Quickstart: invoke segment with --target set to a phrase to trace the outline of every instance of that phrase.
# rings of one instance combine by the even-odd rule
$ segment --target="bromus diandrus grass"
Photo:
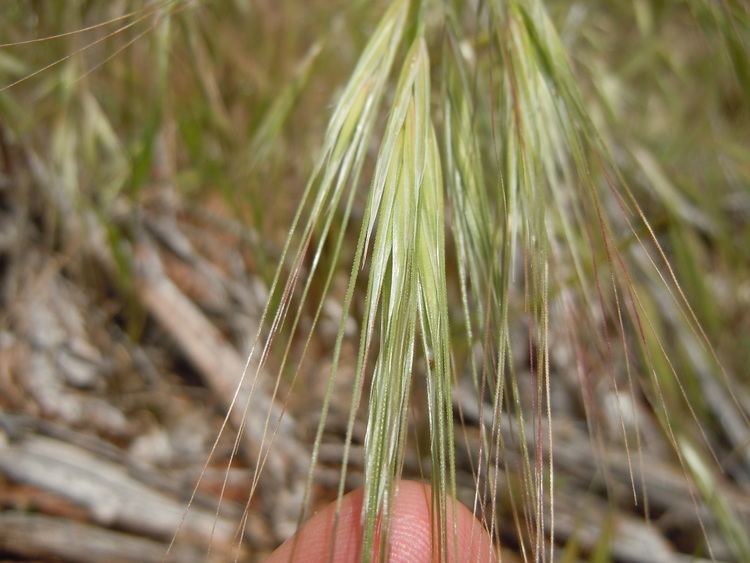
[[[667,512],[646,477],[651,442],[657,434],[672,453],[666,454],[696,486],[683,490],[705,538],[694,542],[704,557],[750,560],[750,545],[736,508],[717,484],[721,470],[743,485],[750,480],[748,408],[741,361],[726,365],[718,358],[737,352],[716,344],[729,317],[715,317],[713,295],[700,269],[715,248],[720,269],[746,276],[748,253],[731,240],[736,224],[701,186],[722,185],[722,194],[740,195],[750,182],[747,135],[732,122],[747,123],[750,14],[741,1],[634,2],[634,8],[550,4],[537,0],[491,0],[470,5],[450,1],[393,0],[384,4],[352,71],[338,94],[273,274],[259,330],[221,430],[252,413],[254,392],[267,385],[271,401],[288,406],[305,387],[309,360],[332,300],[338,303],[328,365],[316,378],[327,378],[309,450],[293,448],[296,498],[298,527],[306,520],[314,501],[333,410],[339,418],[340,454],[332,487],[339,511],[356,462],[363,486],[361,561],[389,558],[388,530],[400,478],[420,476],[432,484],[432,554],[436,560],[462,560],[457,548],[453,498],[468,501],[497,544],[511,543],[526,561],[577,558],[577,529],[568,510],[560,523],[555,500],[566,495],[564,478],[581,479],[559,441],[565,437],[553,405],[559,389],[575,390],[575,406],[562,406],[587,428],[591,488],[604,488],[612,504],[635,503],[646,517]],[[105,223],[110,202],[124,193],[136,201],[151,167],[155,144],[168,107],[170,41],[179,28],[194,59],[208,109],[186,110],[179,122],[194,167],[183,178],[208,176],[232,198],[237,179],[260,175],[316,68],[327,55],[335,25],[303,56],[286,88],[265,107],[249,143],[237,143],[237,158],[211,162],[212,146],[232,146],[232,127],[209,62],[219,49],[196,30],[195,11],[206,7],[178,0],[153,3],[110,20],[119,33],[140,30],[102,60],[106,62],[153,30],[159,61],[153,109],[142,116],[148,125],[127,156],[85,83],[89,72],[70,68],[64,85],[84,100],[92,145],[110,164],[108,197],[92,205]],[[270,409],[255,420],[251,487],[236,537],[239,543],[266,474],[283,472],[272,453],[283,445],[283,412]],[[76,190],[74,124],[63,114],[52,166]],[[689,96],[704,75],[718,82],[734,80],[730,95],[710,105],[723,109],[685,126],[705,101]],[[9,79],[0,95],[5,108],[10,94],[38,74],[0,57]],[[717,162],[683,175],[692,158],[682,131]],[[625,19],[636,21],[623,40],[635,54],[610,53],[618,24]],[[701,34],[712,48],[691,66],[692,49],[682,34]],[[94,42],[40,69],[49,72],[93,46]],[[345,409],[335,399],[342,382],[349,392]],[[610,442],[621,446],[624,462],[617,466]],[[598,554],[597,539],[586,538],[588,555]],[[194,132],[202,127],[217,134],[208,142]],[[616,557],[638,559],[632,551],[612,549]],[[681,124],[679,133],[670,133],[670,118]],[[239,431],[232,446],[235,455],[243,441]],[[713,553],[718,528],[723,551]],[[127,246],[118,231],[112,247]],[[560,473],[554,461],[561,456],[567,471]],[[630,121],[653,129],[643,134]]]
[[[487,23],[487,61],[478,61],[472,44],[461,36],[461,16],[450,5],[433,10],[418,3],[394,2],[363,55],[332,120],[333,124],[353,85],[382,79],[367,54],[383,40],[395,51],[402,39],[407,46],[367,198],[340,325],[330,382],[315,441],[308,491],[326,422],[328,400],[334,384],[345,324],[363,261],[369,257],[369,271],[339,490],[343,494],[352,432],[370,354],[375,354],[371,370],[364,466],[363,560],[369,560],[379,517],[387,530],[391,500],[402,468],[410,401],[424,401],[429,415],[430,477],[435,488],[435,555],[440,559],[450,556],[451,534],[443,520],[456,493],[454,457],[453,404],[450,389],[454,379],[443,233],[443,189],[450,194],[463,320],[468,349],[475,344],[474,334],[483,334],[481,360],[470,360],[480,414],[486,400],[491,413],[475,465],[475,505],[493,534],[499,526],[495,510],[499,482],[492,477],[505,462],[502,426],[508,409],[519,433],[522,451],[520,501],[509,491],[518,539],[525,556],[534,560],[551,558],[554,541],[554,494],[550,386],[550,300],[561,303],[563,314],[559,319],[577,327],[567,335],[578,354],[577,366],[592,439],[602,453],[605,447],[585,363],[597,356],[604,367],[612,355],[613,337],[623,345],[627,393],[642,392],[650,396],[677,455],[682,458],[663,388],[665,375],[676,385],[694,422],[701,426],[659,335],[649,322],[635,287],[629,256],[620,250],[612,222],[624,224],[645,246],[653,246],[648,260],[658,274],[687,326],[711,355],[710,346],[668,263],[654,232],[615,165],[609,150],[586,110],[563,48],[541,2],[495,2],[479,10],[475,21]],[[534,380],[532,411],[525,413],[511,356],[510,307],[514,287],[521,287],[530,336],[530,371]],[[424,37],[429,13],[443,18],[442,120],[445,145],[439,150],[431,120],[429,59]],[[638,492],[630,451],[642,449],[639,429],[631,439],[621,425],[634,497],[648,503],[646,490]],[[416,355],[425,358],[426,396],[410,398]],[[637,360],[654,375],[650,382],[634,381],[630,366]],[[601,314],[617,323],[612,336],[601,334]],[[602,368],[608,383],[616,390],[617,371],[612,366]],[[337,172],[335,159],[315,175]],[[393,32],[396,17],[406,29],[405,37]],[[653,364],[666,362],[668,374],[656,374]],[[317,206],[309,214],[314,222],[325,216]],[[340,133],[329,126],[327,146]],[[381,535],[381,554],[386,553],[387,534]],[[643,351],[635,361],[629,346]],[[311,232],[303,231],[301,253]]]

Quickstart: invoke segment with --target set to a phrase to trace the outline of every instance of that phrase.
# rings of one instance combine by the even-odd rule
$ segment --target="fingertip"
[[[433,523],[432,490],[428,485],[412,481],[401,481],[394,507],[390,541],[391,554],[390,561],[400,563],[422,562],[426,563],[439,560],[437,544],[438,529]],[[485,528],[463,504],[454,499],[449,499],[447,506],[447,545],[444,550],[448,561],[469,561],[479,563],[495,562],[494,547],[490,537]]]
[[[342,498],[334,536],[334,528],[336,503],[332,503],[312,517],[295,536],[280,546],[267,561],[271,563],[308,562],[329,561],[329,555],[333,553],[332,562],[337,563],[357,562],[361,556],[362,527],[361,518],[363,491],[359,489]],[[432,489],[427,485],[411,481],[402,481],[395,496],[390,527],[388,560],[394,563],[430,563],[438,559],[436,534],[433,534]],[[448,545],[445,551],[449,561],[470,561],[480,563],[495,562],[494,548],[490,537],[484,527],[462,503],[454,501],[448,507]]]
[[[331,503],[311,517],[294,536],[277,548],[266,561],[270,563],[324,562],[330,561],[337,563],[353,562],[359,560],[362,531],[361,526],[361,511],[363,495],[362,489],[358,489],[342,497],[338,518],[336,514],[336,502]]]

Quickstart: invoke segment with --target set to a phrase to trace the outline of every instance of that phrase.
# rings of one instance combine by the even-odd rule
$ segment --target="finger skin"
[[[410,481],[402,481],[394,501],[389,542],[389,561],[395,563],[431,563],[437,560],[437,553],[433,554],[430,511],[431,491],[430,486]],[[332,503],[312,517],[295,536],[280,546],[268,559],[267,563],[327,562],[330,552],[336,503]],[[482,525],[464,505],[455,502],[456,542],[454,550],[452,509],[448,511],[448,560],[473,562],[488,563],[495,561],[491,539]],[[350,563],[359,561],[362,535],[361,511],[363,496],[362,488],[343,497],[337,528],[332,561],[336,563]]]

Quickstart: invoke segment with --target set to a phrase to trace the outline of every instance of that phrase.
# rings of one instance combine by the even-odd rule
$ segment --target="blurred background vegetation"
[[[259,324],[287,232],[317,157],[334,104],[388,3],[384,1],[171,0],[147,1],[3,0],[0,9],[0,555],[8,560],[161,561],[210,452]],[[750,75],[750,11],[740,0],[635,0],[628,2],[552,0],[545,3],[569,56],[585,107],[664,250],[680,286],[723,365],[722,370],[671,300],[636,235],[620,236],[616,244],[639,268],[632,281],[659,341],[650,336],[644,347],[657,351],[652,369],[661,386],[660,406],[607,380],[607,366],[589,365],[590,383],[582,387],[564,321],[551,302],[552,426],[554,434],[556,555],[563,561],[750,561]],[[258,428],[266,414],[249,415],[242,455],[231,464],[234,435],[218,441],[173,551],[178,561],[226,560],[239,543],[243,559],[259,560],[294,530],[309,456],[339,324],[349,265],[335,276],[299,375],[287,368],[276,399],[271,378],[257,396],[289,412],[278,432],[278,458],[252,500],[243,532],[236,532],[253,480]],[[314,504],[335,499],[357,349],[347,342],[315,473]],[[472,452],[477,452],[479,416],[462,397],[473,390],[459,383],[456,390],[458,494],[471,507],[475,497]],[[498,536],[507,562],[530,557],[514,503],[500,491]],[[522,402],[531,406],[534,387],[523,318],[511,323]],[[523,490],[524,447],[510,428],[503,491]],[[347,489],[362,484],[364,427],[356,426]],[[418,479],[429,454],[409,444],[403,472]],[[601,318],[596,346],[621,346],[612,319]],[[462,317],[454,267],[449,269],[451,316]],[[435,24],[427,34],[430,52],[440,54],[445,31]],[[346,321],[354,332],[365,313],[360,293]],[[349,226],[341,264],[350,264],[358,230]],[[470,2],[460,8],[470,29],[483,4]],[[490,41],[478,25],[471,45],[480,55]],[[303,332],[313,326],[316,308],[307,304],[300,321]],[[475,352],[455,337],[457,365]],[[368,183],[378,145],[369,146],[363,183]],[[620,350],[609,356],[621,372],[628,354]],[[293,355],[305,348],[305,335],[289,340]],[[664,417],[681,436],[675,453]],[[282,346],[267,362],[275,369],[282,364]],[[362,218],[364,198],[357,196],[352,215]],[[414,433],[426,432],[417,412]],[[443,123],[435,101],[436,128]],[[627,452],[622,433],[633,436]],[[302,276],[312,267],[306,255]]]

